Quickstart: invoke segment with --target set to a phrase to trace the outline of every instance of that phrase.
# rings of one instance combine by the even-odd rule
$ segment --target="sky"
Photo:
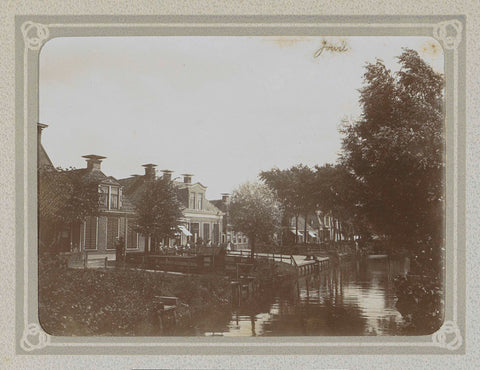
[[[185,173],[195,174],[193,180],[207,186],[207,199],[219,199],[221,193],[230,192],[246,181],[255,181],[260,171],[278,167],[283,169],[301,163],[311,166],[335,162],[341,147],[341,138],[338,128],[343,119],[355,119],[361,112],[358,101],[365,64],[381,58],[391,70],[399,70],[395,57],[401,54],[403,46],[415,49],[438,72],[443,73],[443,55],[440,45],[431,37],[371,37],[325,38],[332,43],[346,42],[350,50],[340,54],[324,52],[315,59],[314,54],[321,46],[323,37],[240,37],[160,36],[156,37],[103,37],[55,38],[46,43],[40,53],[40,96],[39,121],[50,126],[42,134],[42,143],[55,166],[82,168],[86,166],[83,155],[95,154],[107,157],[102,164],[103,173],[118,179],[144,173],[143,164],[155,163],[159,172],[163,169],[174,170],[173,178]]]

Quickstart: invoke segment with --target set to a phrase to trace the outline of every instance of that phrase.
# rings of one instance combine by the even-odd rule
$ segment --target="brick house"
[[[111,260],[115,259],[116,240],[119,236],[124,238],[127,250],[143,251],[145,242],[144,238],[130,228],[132,220],[135,216],[135,209],[132,203],[123,193],[123,187],[114,177],[105,175],[101,169],[101,164],[105,157],[96,155],[84,155],[87,162],[86,168],[72,170],[67,173],[79,175],[83,182],[97,182],[100,195],[99,207],[97,216],[88,216],[84,222],[72,226],[72,230],[62,230],[60,237],[61,250],[66,252],[71,251],[88,251],[90,255],[99,254]],[[37,154],[38,170],[46,169],[55,171],[53,164],[43,146],[41,142],[42,130],[48,126],[44,124],[38,124],[38,145]],[[47,203],[53,199],[39,199],[39,202]],[[42,243],[42,230],[39,229],[39,242]],[[55,188],[48,191],[54,197]]]
[[[101,170],[101,162],[106,158],[98,155],[86,155],[87,167],[83,169],[75,170],[80,172],[84,181],[94,181],[98,183],[100,196],[99,208],[99,212],[97,216],[88,216],[85,222],[78,227],[73,235],[73,248],[78,247],[79,250],[84,250],[93,253],[106,254],[110,259],[114,259],[117,237],[123,237],[125,241],[125,246],[127,251],[143,251],[145,246],[145,239],[131,228],[135,214],[135,207],[125,194],[123,194],[123,187],[118,180],[111,176],[106,176]]]

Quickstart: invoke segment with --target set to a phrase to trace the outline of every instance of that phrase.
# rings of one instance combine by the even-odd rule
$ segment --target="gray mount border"
[[[176,355],[249,354],[267,355],[336,354],[465,354],[465,232],[465,195],[466,129],[465,106],[466,95],[465,80],[466,49],[465,34],[465,17],[461,15],[446,16],[205,16],[15,16],[16,96],[16,293],[16,353],[21,354],[94,354]],[[268,36],[429,36],[439,41],[443,48],[445,60],[446,96],[446,234],[445,323],[434,335],[422,336],[372,337],[271,337],[241,338],[155,337],[57,337],[46,334],[38,323],[37,232],[37,136],[39,80],[39,57],[43,44],[56,37],[147,36]]]

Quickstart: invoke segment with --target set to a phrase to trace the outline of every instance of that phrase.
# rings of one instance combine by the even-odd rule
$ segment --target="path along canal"
[[[176,333],[176,335],[189,335],[256,336],[282,336],[389,335],[400,335],[404,321],[400,313],[396,310],[393,278],[399,274],[406,274],[409,269],[409,258],[393,259],[381,258],[379,259],[365,259],[346,262],[315,274],[300,277],[294,288],[287,291],[275,291],[258,299],[254,302],[235,308],[230,312],[215,315],[211,318],[202,318],[186,333]]]

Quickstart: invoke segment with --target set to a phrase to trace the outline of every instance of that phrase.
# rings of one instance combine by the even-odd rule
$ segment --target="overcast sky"
[[[443,56],[438,43],[431,38],[415,37],[344,37],[350,48],[347,53],[334,55],[324,52],[318,59],[313,56],[321,45],[322,37],[125,37],[89,38],[54,38],[43,47],[40,58],[40,122],[50,125],[43,133],[42,141],[55,166],[81,168],[86,166],[82,155],[95,154],[107,156],[101,167],[105,174],[120,178],[143,173],[142,163],[155,163],[159,169],[175,170],[174,177],[186,172],[195,174],[194,180],[208,186],[207,199],[217,199],[222,192],[230,192],[244,181],[257,179],[258,172],[276,167],[285,168],[300,163],[311,165],[335,162],[341,143],[338,126],[342,118],[359,116],[358,90],[361,86],[365,63],[381,58],[389,68],[398,69],[395,59],[405,46],[417,50],[434,69],[443,73]],[[327,38],[334,43],[340,39]]]

